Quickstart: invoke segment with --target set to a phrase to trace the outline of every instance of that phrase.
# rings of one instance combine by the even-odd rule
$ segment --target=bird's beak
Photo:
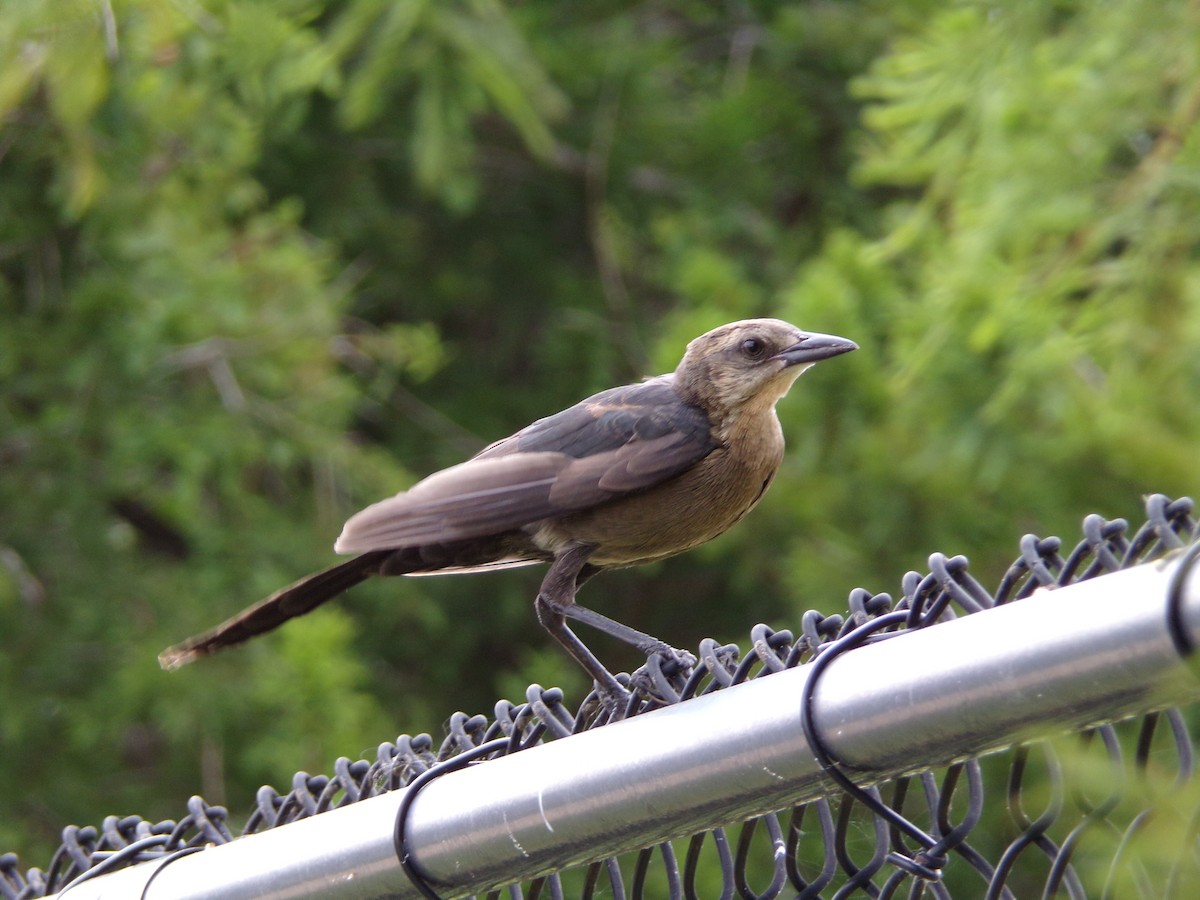
[[[819,333],[803,333],[798,342],[777,354],[775,358],[783,361],[788,367],[800,364],[810,364],[858,349],[858,345],[851,340],[838,336]]]

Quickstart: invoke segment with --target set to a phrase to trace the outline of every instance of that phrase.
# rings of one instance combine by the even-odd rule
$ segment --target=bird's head
[[[675,372],[676,391],[687,401],[699,405],[710,413],[732,412],[752,403],[772,406],[785,395],[797,377],[816,362],[857,349],[855,342],[842,337],[804,331],[782,320],[765,318],[739,321],[721,326],[698,337],[689,343],[685,354]]]

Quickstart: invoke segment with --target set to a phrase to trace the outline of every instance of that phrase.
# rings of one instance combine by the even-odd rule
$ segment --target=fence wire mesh
[[[1039,740],[1001,753],[821,800],[526,883],[488,896],[537,897],[894,897],[1146,897],[1195,896],[1200,883],[1200,781],[1195,774],[1196,725],[1180,709],[1166,709],[1055,740]],[[667,673],[652,661],[628,680],[632,693],[627,715],[636,715],[812,661],[856,629],[889,616],[888,630],[915,627],[1023,599],[1041,587],[1063,586],[1161,557],[1197,539],[1193,501],[1154,495],[1146,499],[1146,521],[1135,530],[1125,520],[1089,515],[1083,522],[1083,538],[1065,554],[1061,540],[1028,535],[995,591],[988,591],[968,573],[966,558],[933,554],[928,574],[906,574],[899,599],[858,589],[850,593],[848,615],[804,614],[799,635],[756,625],[747,650],[706,639],[692,671]],[[296,773],[286,794],[263,786],[239,834],[254,834],[405,786],[437,765],[489,742],[506,739],[500,754],[607,724],[612,717],[592,694],[572,711],[560,690],[532,685],[524,703],[497,702],[492,718],[455,713],[440,743],[424,733],[380,745],[374,760],[337,759],[331,776]],[[136,816],[109,816],[98,826],[69,826],[47,867],[23,870],[16,854],[0,854],[0,897],[15,900],[55,894],[79,879],[184,850],[236,840],[228,811],[192,796],[181,819],[153,823]],[[934,845],[921,846],[915,835],[926,835]]]

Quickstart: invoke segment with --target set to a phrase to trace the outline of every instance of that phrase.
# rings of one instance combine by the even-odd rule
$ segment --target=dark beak
[[[784,361],[787,366],[802,364],[810,364],[858,349],[858,345],[852,341],[838,336],[819,333],[804,333],[797,343],[777,354],[776,358]]]

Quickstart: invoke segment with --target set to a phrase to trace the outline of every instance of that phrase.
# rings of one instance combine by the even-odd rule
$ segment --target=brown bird
[[[803,331],[778,319],[752,319],[724,325],[693,340],[675,372],[604,391],[492,444],[466,462],[431,475],[405,491],[362,510],[347,521],[333,549],[358,555],[339,565],[305,577],[212,629],[161,653],[160,664],[168,670],[275,628],[372,576],[471,572],[550,562],[534,605],[540,622],[587,671],[607,698],[621,698],[626,692],[566,624],[565,617],[577,620],[629,643],[645,653],[688,659],[665,643],[574,603],[578,586],[598,571],[647,563],[689,550],[718,536],[742,518],[762,497],[782,460],[785,440],[774,408],[800,374],[815,363],[858,348],[847,338]]]

